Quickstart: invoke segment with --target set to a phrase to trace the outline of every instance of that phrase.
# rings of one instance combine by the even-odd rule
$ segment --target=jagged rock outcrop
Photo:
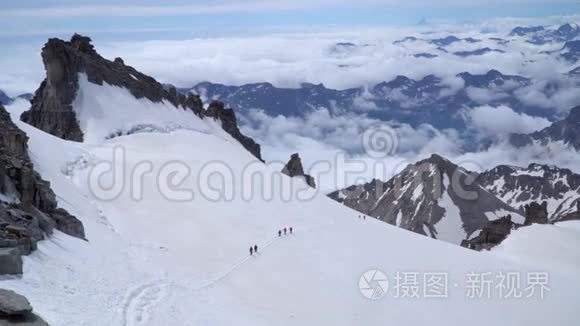
[[[508,237],[512,230],[529,226],[533,224],[545,224],[549,223],[553,224],[559,222],[574,220],[580,220],[580,201],[577,202],[577,211],[572,213],[565,214],[554,220],[548,221],[548,205],[546,201],[541,204],[535,202],[525,205],[525,220],[524,225],[512,222],[510,215],[501,218],[490,222],[481,230],[477,236],[464,240],[460,246],[479,251],[484,250],[488,250],[498,245]]]
[[[407,166],[402,172],[386,182],[375,180],[367,185],[352,187],[330,194],[331,197],[356,210],[386,222],[414,232],[457,244],[486,226],[489,221],[510,214],[523,223],[524,219],[520,211],[509,206],[481,186],[476,179],[476,174],[466,170],[438,155],[434,154],[429,158]]]
[[[29,301],[25,297],[10,290],[0,289],[0,325],[6,326],[15,325],[40,326],[48,326],[48,324],[38,316],[33,313],[33,309]]]
[[[223,129],[235,139],[239,141],[243,147],[260,160],[263,161],[261,154],[261,147],[253,139],[242,134],[237,123],[237,119],[233,110],[225,107],[224,103],[217,101],[212,101],[205,113],[205,116],[216,119],[221,121]]]
[[[294,153],[296,154],[292,154],[290,159],[281,172],[291,177],[304,177],[306,183],[312,188],[316,188],[316,184],[314,178],[309,175],[304,173],[303,165],[302,164],[301,159],[298,153]]]
[[[261,159],[260,148],[252,139],[243,135],[239,130],[234,111],[215,104],[208,112],[204,111],[202,102],[199,96],[192,94],[181,94],[173,87],[166,88],[152,77],[148,76],[125,64],[121,58],[117,58],[113,61],[109,61],[98,54],[91,43],[91,38],[75,34],[69,42],[54,38],[49,40],[42,50],[42,57],[46,72],[46,78],[41,84],[31,101],[32,105],[30,109],[22,114],[21,120],[42,130],[63,139],[81,142],[85,139],[73,107],[73,103],[79,90],[79,73],[85,74],[89,82],[99,85],[108,84],[126,89],[137,99],[145,98],[155,103],[166,101],[170,103],[178,109],[190,110],[202,118],[207,116],[221,120],[224,130],[237,140],[256,157]]]
[[[576,210],[576,203],[580,198],[580,174],[575,173],[570,170],[551,165],[545,165],[533,163],[526,167],[520,167],[505,165],[501,165],[479,174],[478,182],[488,190],[515,209],[522,209],[526,205],[532,202],[548,202],[549,221],[556,220]]]
[[[81,238],[85,237],[83,225],[80,221],[63,209],[57,207],[56,195],[50,188],[50,184],[41,178],[34,168],[28,154],[27,135],[13,124],[9,115],[0,104],[0,248],[17,248],[20,254],[27,254],[36,248],[36,243],[41,240],[55,228],[69,235]],[[19,261],[14,257],[14,250],[4,250],[2,254],[5,260],[17,265]],[[10,269],[15,270],[17,266]]]
[[[567,118],[563,120],[554,123],[550,126],[539,131],[529,134],[511,134],[509,138],[509,142],[516,147],[522,147],[538,143],[544,145],[554,142],[560,141],[579,151],[580,151],[580,105],[571,109]]]
[[[478,235],[470,239],[464,240],[461,244],[461,246],[478,251],[484,250],[488,250],[498,245],[505,240],[514,228],[518,225],[511,220],[511,214],[495,220],[491,221],[480,231]]]
[[[524,225],[528,226],[534,224],[534,223],[539,224],[548,224],[548,212],[547,207],[548,203],[544,201],[542,204],[540,204],[533,202],[529,204],[524,206],[525,216],[525,221]]]

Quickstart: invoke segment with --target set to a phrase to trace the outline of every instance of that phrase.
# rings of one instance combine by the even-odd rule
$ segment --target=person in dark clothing
[[[252,257],[254,250],[254,248],[252,247],[250,247],[249,251],[250,249],[250,254]]]
[[[284,228],[283,231],[284,231],[284,235],[286,235],[287,231],[287,228]]]
[[[256,245],[254,245],[254,252],[257,253],[258,251],[258,246]]]
[[[293,232],[293,227],[290,227],[289,230],[290,234],[294,233]]]
[[[278,230],[278,235],[280,238],[282,231],[281,230]]]

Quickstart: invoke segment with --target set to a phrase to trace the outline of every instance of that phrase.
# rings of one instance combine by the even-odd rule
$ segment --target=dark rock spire
[[[234,112],[215,103],[207,113],[203,110],[203,105],[199,96],[191,94],[185,95],[179,94],[173,86],[167,89],[153,78],[144,74],[129,66],[120,58],[110,61],[100,56],[96,51],[89,37],[74,34],[69,42],[54,38],[49,40],[42,50],[42,57],[46,72],[46,78],[41,84],[31,101],[32,105],[30,109],[22,114],[21,120],[42,130],[63,139],[82,142],[84,137],[72,105],[76,97],[79,86],[79,73],[85,73],[89,82],[100,85],[104,83],[125,88],[137,99],[146,98],[153,102],[169,101],[177,108],[190,110],[201,118],[208,116],[221,121],[225,131],[237,140],[256,157],[261,160],[260,146],[251,139],[240,132]]]
[[[304,173],[303,164],[302,166],[300,155],[297,153],[291,155],[291,157],[289,161],[281,172],[291,177],[297,177],[301,176],[305,178],[306,183],[312,188],[316,188],[315,181],[313,177],[309,175]]]

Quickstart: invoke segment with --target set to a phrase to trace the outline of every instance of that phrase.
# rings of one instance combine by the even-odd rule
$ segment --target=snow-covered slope
[[[569,325],[575,322],[580,284],[577,273],[569,273],[546,262],[543,256],[534,258],[533,271],[548,272],[550,292],[543,298],[501,299],[492,287],[491,298],[470,298],[469,275],[487,272],[495,276],[502,271],[521,272],[524,278],[530,267],[517,261],[479,253],[424,237],[373,219],[360,220],[357,213],[316,192],[302,181],[283,176],[277,167],[263,165],[237,142],[217,131],[204,119],[198,125],[165,133],[154,132],[134,134],[91,143],[75,143],[56,138],[18,121],[18,125],[29,135],[31,156],[40,173],[51,182],[61,205],[80,218],[85,226],[88,243],[59,233],[40,244],[38,250],[26,258],[23,278],[0,281],[0,287],[16,290],[29,298],[38,313],[52,325],[369,325],[388,323],[406,325],[544,325],[548,324]],[[383,271],[391,281],[385,298],[377,300],[366,299],[358,289],[362,273],[376,269]],[[448,289],[447,298],[425,298],[422,279],[430,273],[446,273]],[[405,288],[396,288],[396,273],[417,273],[419,298],[404,298]],[[123,189],[105,191],[114,174],[107,174],[108,162],[118,170],[115,186],[124,178]],[[254,170],[264,175],[263,189],[247,177]],[[285,226],[294,226],[294,234],[278,238],[276,231]],[[26,106],[18,102],[9,108],[15,118]],[[253,243],[261,247],[258,255],[250,257],[248,249]],[[117,123],[104,114],[99,125],[108,126]],[[180,190],[193,189],[193,200]],[[90,187],[97,181],[103,182],[103,188]],[[220,187],[225,186],[225,198],[220,196]],[[125,154],[113,159],[115,152],[120,150]],[[106,109],[110,105],[104,99],[100,105]],[[105,134],[96,125],[94,134]],[[103,173],[104,179],[95,178],[99,170]],[[180,173],[167,173],[172,167]],[[270,190],[273,198],[263,197]],[[187,178],[179,181],[181,171]]]

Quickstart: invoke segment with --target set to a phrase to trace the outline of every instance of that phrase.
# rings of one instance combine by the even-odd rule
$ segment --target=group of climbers
[[[250,255],[254,255],[253,254],[258,252],[258,247],[256,243],[253,247],[252,245],[249,250],[250,250]]]
[[[293,232],[293,227],[289,227],[289,228],[284,227],[282,230],[278,230],[278,236],[280,237],[282,236],[282,232],[285,234],[283,235],[287,235],[288,230],[291,235]]]
[[[284,227],[283,229],[279,230],[278,231],[278,236],[281,237],[283,232],[284,235],[290,234],[293,234],[293,227]],[[256,244],[252,246],[250,246],[249,252],[250,250],[250,255],[252,256],[256,253],[258,253],[258,245]]]
[[[362,218],[364,220],[366,220],[366,215],[360,215],[358,216],[360,220]]]

